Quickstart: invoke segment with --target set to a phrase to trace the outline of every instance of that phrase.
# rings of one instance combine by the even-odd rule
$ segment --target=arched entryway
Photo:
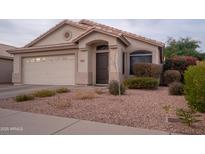
[[[109,80],[109,46],[107,41],[101,40],[96,40],[91,42],[90,41],[87,45],[89,49],[90,47],[90,55],[92,58],[91,66],[93,74],[93,84],[108,84]]]
[[[96,48],[96,84],[108,84],[109,76],[109,69],[108,71],[109,65],[109,49],[107,44],[103,44],[105,45],[97,45]]]

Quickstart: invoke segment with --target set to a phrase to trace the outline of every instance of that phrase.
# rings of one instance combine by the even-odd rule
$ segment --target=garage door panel
[[[65,55],[61,56],[54,56],[26,58],[23,59],[23,83],[26,84],[34,84],[53,85],[74,85],[75,67],[75,56],[73,55]]]

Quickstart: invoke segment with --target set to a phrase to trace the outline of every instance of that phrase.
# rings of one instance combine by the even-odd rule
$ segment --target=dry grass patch
[[[38,97],[50,97],[55,95],[57,93],[53,90],[49,90],[45,89],[46,90],[40,90],[33,93],[33,96]]]
[[[95,91],[91,90],[79,90],[75,92],[75,98],[78,99],[82,100],[93,99],[97,97],[97,95]]]
[[[71,107],[71,99],[65,98],[60,98],[59,96],[55,98],[52,100],[54,101],[47,103],[53,107],[60,109],[63,109]]]
[[[104,89],[100,88],[96,88],[95,91],[95,93],[99,95],[104,94],[106,93]]]
[[[59,93],[66,93],[71,91],[67,88],[63,87],[61,88],[56,89],[56,92]]]

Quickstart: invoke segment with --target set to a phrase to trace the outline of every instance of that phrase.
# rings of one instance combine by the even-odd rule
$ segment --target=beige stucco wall
[[[108,42],[109,45],[116,45],[117,43],[117,41],[115,37],[109,36],[108,35],[97,32],[94,32],[90,34],[85,37],[84,38],[80,40],[79,44],[79,48],[83,48],[87,47],[87,45],[100,42],[100,41],[104,41]]]
[[[125,50],[125,52],[129,53],[128,54],[137,50],[146,50],[152,52],[152,63],[159,64],[160,64],[159,54],[159,50],[158,47],[144,42],[136,40],[131,38],[126,38],[128,39],[130,43],[129,48],[128,46]]]
[[[160,55],[158,47],[141,41],[136,40],[131,38],[127,38],[131,44],[129,45],[130,46],[124,49],[125,53],[125,73],[123,77],[129,77],[130,75],[130,54],[135,51],[138,50],[143,50],[150,51],[152,54],[152,63],[156,64],[160,64]]]
[[[78,49],[61,50],[57,51],[43,52],[16,54],[14,57],[14,61],[13,82],[16,84],[21,84],[22,80],[22,58],[26,57],[39,56],[44,56],[66,54],[75,54],[76,59],[75,62],[76,63],[75,68],[76,72],[75,73],[75,83],[78,84],[88,85],[91,84],[96,85],[96,46],[100,44],[104,43],[108,44],[109,48],[108,53],[109,51],[109,81],[114,80],[119,80],[123,81],[124,77],[129,76],[129,54],[137,50],[146,50],[152,52],[152,58],[153,56],[152,62],[158,64],[160,63],[158,47],[139,41],[135,40],[131,38],[127,38],[131,44],[127,47],[120,41],[115,37],[104,34],[97,32],[93,32],[80,40],[78,44]],[[76,37],[81,34],[84,30],[80,29],[70,26],[66,26],[53,33],[49,36],[37,43],[35,46],[53,44],[63,43],[67,42],[63,38],[64,32],[68,30],[72,31],[73,35],[72,39]],[[122,74],[122,57],[123,51],[125,54],[125,72],[126,73]]]
[[[13,64],[13,60],[3,59],[0,58],[0,83],[11,83],[12,79]]]
[[[81,84],[85,85],[90,84],[90,77],[91,79],[90,75],[91,76],[88,70],[89,62],[89,52],[88,48],[80,48],[82,49],[78,50],[77,55],[77,71],[76,69],[77,74],[76,77],[77,75],[76,82],[77,84]]]
[[[82,34],[85,30],[84,30],[80,28],[75,27],[68,25],[66,25],[62,27],[52,33],[46,37],[35,44],[33,46],[49,45],[56,44],[65,43],[72,42],[73,39]],[[71,38],[68,40],[67,41],[64,37],[65,32],[71,32]]]
[[[30,57],[45,56],[60,55],[75,54],[76,59],[77,59],[77,55],[76,55],[78,51],[78,49],[69,49],[67,50],[62,50],[46,52],[40,52],[30,53],[16,54],[14,57],[13,65],[14,67],[13,66],[12,82],[15,84],[22,84],[22,59],[26,57]],[[75,61],[75,67],[77,67],[77,61]]]
[[[105,52],[109,52],[109,69],[108,67],[109,73],[109,81],[114,79],[117,80],[117,69],[115,63],[115,59],[119,59],[118,58],[118,50],[117,45],[118,47],[118,42],[116,38],[115,37],[106,35],[101,33],[95,32],[93,32],[85,37],[79,41],[79,47],[80,49],[78,53],[78,58],[82,58],[78,60],[78,69],[77,74],[80,76],[78,81],[79,85],[80,83],[87,84],[96,84],[96,46],[104,43],[109,45],[112,49],[109,49],[109,51],[105,51]],[[83,65],[82,63],[83,55],[84,56]],[[119,62],[117,61],[116,61],[117,63]],[[118,68],[118,63],[117,66]],[[87,56],[87,60],[86,58]]]

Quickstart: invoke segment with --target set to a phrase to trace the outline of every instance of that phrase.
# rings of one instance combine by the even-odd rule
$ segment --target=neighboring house
[[[9,52],[14,55],[14,63],[13,80],[14,84],[36,84],[59,85],[86,85],[107,84],[112,80],[121,80],[132,74],[132,67],[134,63],[143,62],[161,64],[163,60],[163,54],[164,44],[160,42],[153,40],[127,32],[116,29],[105,25],[99,24],[89,20],[82,20],[78,22],[74,22],[69,20],[64,20],[39,37],[22,48],[11,50]]]
[[[14,47],[9,45],[1,44],[0,42],[0,84],[5,83],[10,83],[12,82],[12,78],[13,64],[13,56],[7,52],[7,50],[16,48]]]

